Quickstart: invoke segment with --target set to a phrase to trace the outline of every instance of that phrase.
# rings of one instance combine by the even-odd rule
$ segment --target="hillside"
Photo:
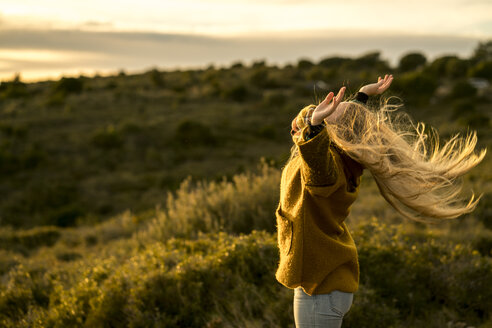
[[[364,82],[377,79],[378,74],[393,73],[396,79],[390,93],[404,100],[406,113],[433,126],[446,138],[458,132],[477,130],[480,148],[491,146],[492,88],[492,51],[490,42],[478,46],[474,55],[468,59],[446,56],[430,61],[416,52],[403,57],[398,67],[391,68],[376,52],[357,58],[327,58],[316,64],[302,59],[294,66],[274,67],[260,61],[248,67],[239,63],[226,68],[211,67],[190,71],[162,71],[155,69],[141,74],[71,78],[27,84],[19,77],[0,85],[0,327],[292,327],[292,291],[281,286],[273,278],[278,259],[274,212],[278,199],[280,170],[290,154],[290,121],[305,104],[315,103],[329,91],[346,84],[351,94]],[[343,327],[490,327],[492,323],[492,196],[492,162],[489,156],[464,179],[464,194],[484,193],[475,213],[437,225],[426,225],[402,219],[380,196],[375,183],[367,172],[363,176],[360,195],[347,221],[358,247],[362,282]]]

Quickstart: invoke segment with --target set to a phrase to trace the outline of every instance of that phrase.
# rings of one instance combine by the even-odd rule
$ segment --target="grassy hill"
[[[434,125],[444,138],[471,128],[477,130],[481,148],[491,145],[492,92],[490,86],[477,89],[477,81],[490,83],[492,59],[489,44],[480,44],[472,57],[465,59],[448,56],[429,61],[414,53],[402,58],[399,67],[392,68],[374,52],[358,58],[327,58],[316,64],[302,59],[294,66],[274,67],[260,61],[248,67],[238,63],[230,67],[171,72],[154,70],[142,74],[71,78],[27,84],[18,78],[0,83],[0,327],[292,327],[292,292],[276,283],[274,275],[278,259],[276,244],[274,210],[278,199],[280,168],[289,157],[291,120],[300,108],[323,97],[330,90],[346,85],[353,94],[363,82],[374,80],[383,73],[393,73],[396,78],[391,93],[405,100],[405,110],[417,119]],[[358,246],[361,270],[361,285],[344,327],[491,327],[492,273],[491,161],[489,156],[464,179],[465,189],[484,194],[476,212],[433,227],[404,220],[384,202],[369,174],[364,175],[360,196],[347,220]]]

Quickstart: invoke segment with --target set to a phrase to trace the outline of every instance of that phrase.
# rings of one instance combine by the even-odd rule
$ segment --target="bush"
[[[416,72],[410,72],[402,75],[399,79],[394,82],[394,89],[403,93],[408,103],[427,104],[434,93],[438,86],[437,80],[431,77],[424,73]]]
[[[193,147],[202,146],[212,146],[217,144],[217,140],[213,133],[212,134],[211,128],[202,123],[196,121],[190,120],[185,120],[180,123],[176,129],[174,137],[175,140],[178,145],[189,148]]]
[[[314,66],[314,63],[308,59],[300,59],[297,64],[297,68],[301,70],[304,70],[309,69]]]
[[[483,78],[490,80],[492,80],[492,60],[488,60],[490,61],[481,62],[471,68],[468,75],[472,77],[476,77]]]
[[[47,226],[43,227],[38,227],[27,230],[18,230],[20,231],[4,228],[0,231],[0,249],[18,251],[22,253],[26,253],[31,250],[44,246],[50,246],[54,245],[61,235],[61,234],[58,228],[51,226]]]
[[[466,115],[460,118],[459,121],[463,126],[467,126],[473,129],[488,128],[490,125],[490,120],[489,116],[483,113],[477,112],[471,112]]]
[[[474,87],[469,83],[465,81],[460,81],[455,83],[449,96],[450,100],[451,99],[470,98],[475,96],[477,93],[477,89]]]
[[[271,125],[265,125],[261,127],[260,127],[257,132],[256,134],[260,137],[266,139],[271,140],[276,138],[277,134],[275,126]]]
[[[446,64],[446,72],[448,77],[453,78],[462,78],[466,77],[468,69],[470,64],[468,60],[465,60],[457,58],[451,58]]]
[[[165,83],[164,80],[162,73],[157,70],[158,69],[154,69],[149,72],[150,79],[153,85],[157,87],[163,87]]]
[[[26,84],[22,82],[19,74],[16,74],[13,80],[9,82],[1,82],[0,85],[0,99],[3,98],[7,99],[10,98],[21,98],[27,96],[28,93]]]
[[[351,70],[360,70],[373,71],[375,70],[379,72],[384,71],[389,71],[390,69],[387,62],[381,59],[379,50],[374,52],[370,52],[363,55],[350,61],[345,63],[344,68]]]
[[[466,117],[470,113],[475,113],[476,111],[475,103],[469,99],[459,99],[461,100],[455,102],[453,106],[452,113],[452,119],[458,119],[462,117]]]
[[[492,313],[492,290],[486,287],[492,280],[492,262],[490,258],[483,257],[469,245],[453,244],[439,240],[433,234],[422,232],[410,233],[398,228],[381,224],[375,222],[361,227],[354,236],[358,245],[361,271],[361,283],[374,291],[374,295],[381,298],[387,306],[398,310],[400,318],[411,317],[416,321],[430,319],[436,313],[443,310],[443,306],[453,311],[461,318],[472,321],[478,321],[489,317]],[[388,273],[391,273],[391,279],[388,279]],[[422,325],[414,323],[416,327]]]
[[[138,248],[126,241],[128,250],[110,251],[107,258],[97,257],[89,262],[80,261],[69,264],[72,270],[48,267],[35,270],[20,264],[9,272],[4,284],[0,286],[0,321],[5,327],[28,326],[57,327],[110,326],[209,327],[288,327],[292,325],[292,292],[275,281],[274,273],[278,263],[277,237],[270,233],[254,231],[249,234],[236,236],[224,233],[195,234],[194,239],[169,238],[162,242],[156,242],[144,235],[137,235]],[[361,272],[361,285],[354,297],[354,303],[344,322],[345,327],[442,327],[458,318],[469,326],[479,326],[489,320],[492,308],[492,291],[489,287],[492,280],[492,259],[482,256],[468,245],[448,243],[445,237],[421,230],[408,231],[408,226],[386,226],[374,220],[355,227],[353,235],[358,246]],[[57,253],[61,261],[77,261],[78,253],[68,252]]]
[[[114,126],[110,124],[106,128],[100,129],[94,133],[91,140],[94,145],[100,148],[105,149],[109,149],[118,148],[122,146],[124,141],[123,137],[120,132],[121,131],[116,130]]]
[[[253,69],[249,77],[249,82],[256,87],[261,88],[262,88],[266,87],[269,83],[269,72],[267,67],[258,67],[260,68]]]
[[[222,91],[222,96],[227,99],[232,100],[236,102],[244,102],[248,99],[249,93],[248,89],[245,85],[241,84],[237,84],[239,85],[234,85],[229,87],[225,87]]]
[[[52,93],[55,94],[66,95],[71,94],[75,94],[80,93],[83,89],[83,80],[80,78],[68,78],[64,77],[59,80],[53,85]]]
[[[55,282],[50,299],[52,305],[38,320],[44,327],[87,326],[121,326],[204,327],[213,322],[228,326],[241,326],[246,322],[262,322],[268,326],[287,325],[291,317],[291,312],[277,311],[291,302],[290,297],[274,279],[271,270],[276,264],[277,258],[276,242],[274,236],[264,233],[254,232],[249,236],[232,237],[223,233],[202,235],[195,241],[172,239],[165,244],[151,243],[120,266],[114,261],[98,261],[81,273],[82,278],[66,289],[62,288],[59,282]],[[17,284],[18,291],[26,294],[16,302],[25,306],[17,316],[6,310],[6,317],[14,322],[36,304],[30,296],[31,286],[26,282],[23,286]],[[13,286],[7,292],[14,291]]]
[[[351,58],[339,57],[329,57],[321,60],[318,65],[327,68],[333,68],[337,69],[341,67],[343,65],[353,60]]]
[[[266,108],[277,109],[283,107],[287,102],[288,97],[284,94],[281,92],[274,91],[276,92],[265,92],[263,96],[263,104]]]
[[[248,173],[240,174],[233,177],[232,181],[212,182],[201,182],[194,187],[189,179],[184,181],[174,195],[168,194],[166,210],[159,212],[149,227],[147,233],[149,237],[159,240],[164,240],[172,236],[193,237],[199,232],[226,231],[232,233],[247,233],[253,230],[275,231],[275,219],[273,214],[279,197],[279,186],[280,173],[264,163],[258,175]]]
[[[426,57],[421,53],[408,53],[401,58],[399,62],[398,69],[402,72],[406,72],[413,71],[420,67],[425,66],[425,65],[427,61]]]

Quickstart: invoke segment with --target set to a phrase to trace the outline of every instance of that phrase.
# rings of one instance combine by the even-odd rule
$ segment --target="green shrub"
[[[89,262],[77,261],[69,251],[62,261],[71,260],[72,272],[48,267],[36,270],[20,265],[9,272],[6,284],[0,286],[0,322],[7,327],[35,325],[46,327],[121,326],[197,327],[216,326],[232,327],[245,326],[288,327],[292,325],[292,292],[275,281],[274,273],[278,262],[276,234],[254,231],[250,234],[235,236],[224,233],[197,234],[194,239],[169,238],[164,242],[155,242],[140,234],[136,237],[140,246],[129,251],[124,249],[117,255],[113,250],[107,258],[94,258]],[[423,230],[408,231],[404,226],[389,226],[373,221],[355,227],[353,234],[359,249],[361,276],[361,285],[354,297],[354,303],[344,322],[346,327],[441,327],[447,323],[460,321],[476,327],[490,319],[492,306],[492,292],[489,287],[492,280],[492,261],[466,245],[449,243],[446,238]]]
[[[322,59],[319,63],[319,65],[326,68],[333,68],[337,69],[348,62],[352,61],[352,59],[351,58],[341,57],[329,57]]]
[[[451,58],[446,64],[446,71],[447,75],[451,78],[463,78],[467,76],[467,72],[469,68],[470,63],[469,60],[466,60],[458,58]]]
[[[53,246],[60,237],[61,233],[57,227],[49,226],[45,226],[26,230],[16,230],[4,228],[0,231],[0,248],[8,250],[16,250],[24,252],[26,250],[32,250],[44,246]]]
[[[124,142],[124,139],[120,132],[121,131],[116,130],[113,125],[108,125],[108,126],[95,132],[92,137],[92,143],[96,146],[103,149],[107,149],[118,148],[122,146]]]
[[[162,73],[157,70],[158,69],[154,69],[149,72],[150,79],[153,85],[157,87],[163,87],[165,84],[164,79]]]
[[[56,82],[53,86],[52,91],[53,94],[59,94],[63,95],[74,94],[80,93],[83,89],[83,79],[79,78],[70,78],[62,77],[61,79]]]
[[[216,145],[218,140],[212,132],[211,128],[202,123],[192,120],[185,120],[180,122],[176,129],[174,136],[176,143],[181,146],[189,148],[203,145],[206,146],[211,146]]]
[[[237,102],[245,102],[248,98],[250,94],[249,90],[248,89],[245,85],[241,84],[236,84],[238,85],[227,86],[229,87],[224,87],[222,90],[222,94],[223,98],[231,100]]]
[[[467,126],[473,129],[488,128],[490,125],[490,120],[489,116],[483,113],[475,112],[470,112],[459,120],[459,121],[462,125]]]
[[[172,239],[165,244],[150,244],[115,270],[116,261],[107,261],[95,263],[82,274],[83,278],[67,289],[55,288],[57,294],[51,297],[52,305],[42,321],[46,327],[81,326],[145,326],[174,327],[178,326],[195,327],[203,327],[216,319],[218,314],[223,324],[236,326],[247,320],[254,320],[275,326],[280,322],[288,322],[292,314],[274,310],[290,301],[290,295],[281,292],[282,287],[275,283],[271,270],[276,264],[277,258],[276,242],[274,237],[265,233],[254,232],[250,235],[235,238],[224,234],[201,235],[196,241]]]
[[[277,136],[277,134],[275,126],[271,125],[264,125],[258,129],[257,134],[259,137],[270,140],[275,139]]]
[[[404,94],[406,102],[418,104],[427,104],[437,88],[438,84],[436,79],[424,73],[418,72],[410,72],[404,74],[397,79],[394,83],[394,91],[400,92]]]
[[[307,59],[303,58],[305,59],[302,59],[298,60],[297,67],[298,69],[303,70],[309,69],[314,66],[314,64],[311,60]]]
[[[365,328],[377,328],[384,327],[388,328],[395,327],[400,327],[400,312],[395,308],[386,304],[385,299],[380,296],[373,290],[361,285],[358,290],[354,295],[353,303],[351,308],[344,318],[343,323],[343,327],[352,328],[350,327]]]
[[[401,58],[399,62],[398,69],[402,72],[407,72],[416,70],[416,69],[425,65],[427,61],[426,56],[421,53],[408,53]]]
[[[0,123],[0,132],[3,136],[16,139],[21,139],[21,140],[25,139],[28,134],[29,130],[27,126],[23,125],[16,124]]]
[[[449,98],[453,99],[466,98],[474,97],[477,93],[477,89],[471,85],[471,84],[466,81],[459,81],[454,84],[454,85],[449,96]]]
[[[80,253],[72,251],[65,251],[61,252],[56,255],[57,259],[61,261],[68,262],[80,259],[82,256]]]
[[[276,91],[272,91],[268,92],[263,93],[263,106],[269,109],[277,109],[282,107],[286,104],[287,100],[287,96],[284,93]],[[276,112],[272,110],[272,114]]]
[[[264,163],[258,175],[245,173],[234,176],[232,181],[212,182],[200,182],[194,187],[189,179],[185,180],[174,194],[168,194],[166,209],[158,213],[154,221],[149,225],[148,232],[149,237],[164,240],[172,236],[194,237],[199,232],[226,231],[232,233],[245,233],[255,230],[275,231],[275,219],[273,214],[276,207],[279,195],[279,186],[280,172]]]
[[[447,76],[448,63],[453,61],[457,59],[457,57],[453,55],[446,55],[434,59],[426,68],[425,70],[428,74],[434,78],[438,79]]]
[[[363,285],[372,289],[375,295],[381,298],[387,306],[398,309],[400,318],[408,317],[429,319],[433,314],[443,310],[443,306],[454,311],[455,315],[467,320],[476,321],[487,318],[491,315],[492,303],[492,290],[486,287],[492,282],[492,262],[490,258],[483,257],[469,245],[455,244],[438,240],[433,234],[422,232],[412,233],[393,227],[375,222],[363,226],[356,233],[354,237],[358,246],[361,271],[361,281]]]
[[[484,78],[490,80],[492,80],[492,60],[487,60],[489,61],[484,61],[479,63],[470,69],[469,73],[468,75],[472,77],[477,77]]]
[[[474,113],[476,112],[476,108],[475,104],[472,100],[468,99],[460,99],[453,104],[452,115],[451,114],[452,119],[458,119],[462,117],[466,117],[469,113]]]
[[[0,84],[0,99],[2,98],[6,99],[13,98],[22,98],[28,95],[27,87],[25,83],[21,81],[20,75],[18,74],[17,73],[12,81],[2,82]]]

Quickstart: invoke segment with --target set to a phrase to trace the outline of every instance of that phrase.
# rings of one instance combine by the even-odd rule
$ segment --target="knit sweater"
[[[354,292],[358,289],[359,270],[356,246],[344,221],[349,213],[351,205],[355,200],[359,189],[362,166],[350,158],[331,142],[326,129],[307,141],[302,137],[297,143],[298,155],[291,160],[282,171],[280,201],[276,212],[280,260],[276,275],[277,280],[288,288],[295,288],[301,286],[307,294],[324,294],[336,290],[347,292]],[[310,127],[306,127],[300,132],[305,136]]]

